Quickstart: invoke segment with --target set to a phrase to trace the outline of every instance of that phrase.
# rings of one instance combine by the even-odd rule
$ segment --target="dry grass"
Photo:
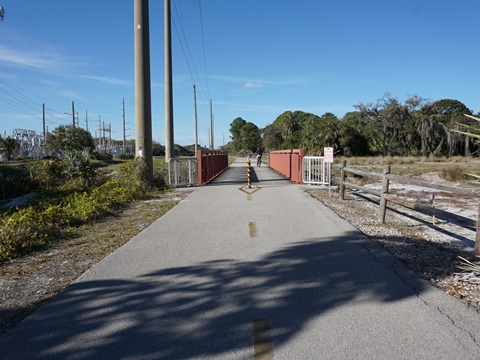
[[[416,157],[352,157],[350,158],[336,158],[332,174],[339,176],[339,168],[342,160],[346,160],[348,166],[374,172],[382,173],[385,165],[391,165],[391,174],[402,175],[420,176],[426,173],[436,173],[447,181],[466,183],[473,178],[466,174],[480,175],[480,159],[469,157],[436,158]]]

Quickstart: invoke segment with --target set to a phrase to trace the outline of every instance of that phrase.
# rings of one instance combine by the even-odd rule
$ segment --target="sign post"
[[[331,166],[334,160],[334,158],[333,147],[325,147],[324,150],[324,160],[325,164],[328,164],[328,174],[329,192],[329,196],[331,196]]]

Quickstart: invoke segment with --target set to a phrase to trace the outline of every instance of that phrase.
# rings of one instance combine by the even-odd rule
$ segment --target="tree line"
[[[433,102],[414,95],[407,98],[404,103],[387,93],[374,103],[362,103],[354,105],[355,111],[349,112],[340,118],[328,112],[320,116],[302,111],[287,111],[277,117],[274,122],[261,129],[254,124],[238,117],[230,124],[231,140],[223,149],[231,153],[246,154],[254,152],[257,147],[261,147],[266,151],[299,148],[304,148],[307,154],[323,154],[323,147],[333,147],[336,153],[346,156],[424,156],[429,157],[474,155],[480,149],[476,138],[459,133],[464,132],[470,133],[477,132],[479,123],[464,115],[473,115],[472,111],[458,100],[444,99]]]

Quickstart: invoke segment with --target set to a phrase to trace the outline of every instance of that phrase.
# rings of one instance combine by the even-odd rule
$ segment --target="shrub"
[[[133,154],[125,153],[121,153],[116,156],[116,157],[123,160],[133,160],[135,158]]]
[[[50,159],[36,161],[32,166],[30,170],[30,175],[31,179],[37,183],[39,187],[47,189],[58,186],[64,181],[63,162],[58,158],[48,158]]]
[[[164,190],[169,188],[169,185],[167,180],[168,176],[168,171],[165,169],[155,169],[154,173],[153,184],[157,189]]]
[[[142,197],[149,191],[150,187],[147,181],[147,169],[146,164],[144,160],[140,158],[133,159],[135,160],[128,161],[121,165],[115,177],[118,182],[124,186],[131,188],[135,192],[137,197]]]
[[[77,226],[102,217],[120,207],[126,205],[137,198],[146,197],[150,188],[146,181],[146,166],[143,160],[139,159],[124,163],[116,176],[97,187],[74,191],[66,186],[62,186],[62,190],[52,190],[42,193],[43,202],[37,201],[3,216],[0,220],[0,259],[9,259],[30,253],[39,247],[43,246],[61,238],[70,232],[73,226]]]
[[[91,155],[93,159],[98,160],[102,160],[106,161],[114,159],[113,158],[113,157],[109,152],[105,151],[101,151],[99,152],[95,152]]]
[[[87,184],[94,178],[96,174],[96,170],[94,166],[90,163],[90,153],[88,149],[85,149],[81,151],[66,151],[63,161],[63,173],[69,178],[82,178]]]

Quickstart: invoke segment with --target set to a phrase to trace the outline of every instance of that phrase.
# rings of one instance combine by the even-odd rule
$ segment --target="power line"
[[[205,78],[207,86],[207,90],[208,98],[210,98],[209,88],[207,72],[206,56],[205,45],[204,37],[203,20],[201,4],[201,0],[199,0],[199,5],[200,19],[201,27],[202,41],[202,45],[204,62]]]
[[[191,51],[190,52],[190,47],[185,33],[183,24],[175,2],[174,1],[174,6],[176,15],[178,20],[178,25],[182,33],[183,37],[183,43],[175,21],[174,25],[177,36],[184,55],[185,60],[189,69],[190,74],[191,78],[193,84],[200,83],[200,87],[203,93],[208,99],[209,97],[208,80],[206,72],[205,74],[205,78],[207,82],[206,89],[202,82],[202,78],[200,77],[196,67],[194,58]],[[201,12],[200,14],[200,18],[202,38],[203,50],[204,67],[206,71],[206,59],[204,43],[203,26],[203,22],[201,18]],[[208,113],[207,104],[208,100],[205,100],[200,92],[199,96],[202,104]],[[193,67],[195,75],[192,71],[192,67]],[[196,77],[197,81],[194,81]]]

